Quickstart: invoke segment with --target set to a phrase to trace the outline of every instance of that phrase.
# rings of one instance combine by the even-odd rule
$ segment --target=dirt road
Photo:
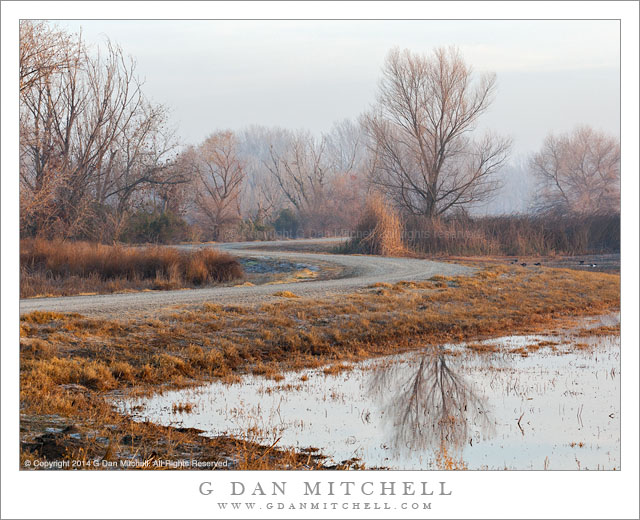
[[[261,243],[251,242],[220,244],[213,246],[238,256],[249,257],[266,257],[310,264],[315,261],[333,263],[345,269],[343,277],[329,280],[252,286],[217,287],[189,290],[157,291],[117,294],[24,299],[20,301],[20,314],[36,311],[76,312],[86,315],[121,317],[133,314],[151,315],[161,309],[176,305],[191,305],[206,302],[229,304],[248,304],[275,298],[274,293],[281,291],[291,291],[301,297],[322,297],[332,294],[352,292],[377,282],[389,282],[425,280],[435,275],[451,276],[473,273],[473,268],[450,263],[436,262],[419,259],[355,255],[341,255],[314,253],[288,252],[275,250],[279,245],[283,247],[295,244],[324,244],[336,239],[313,239],[301,241],[268,242],[269,250],[255,250]],[[211,246],[179,246],[183,248],[212,247]]]

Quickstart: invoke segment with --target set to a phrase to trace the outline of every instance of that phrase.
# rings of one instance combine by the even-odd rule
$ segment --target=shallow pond
[[[329,375],[320,369],[289,373],[279,382],[249,375],[233,385],[219,383],[142,398],[117,401],[118,409],[138,420],[150,420],[161,424],[202,429],[206,435],[228,434],[270,444],[279,438],[278,447],[316,448],[336,462],[359,457],[368,468],[415,469],[620,469],[620,343],[618,335],[586,335],[575,329],[551,335],[508,336],[470,344],[448,345],[353,364],[352,369]],[[583,322],[580,327],[616,324],[618,315]],[[192,405],[190,412],[181,411],[180,404]]]

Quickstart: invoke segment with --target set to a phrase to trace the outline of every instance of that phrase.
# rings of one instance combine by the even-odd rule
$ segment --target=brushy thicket
[[[237,260],[230,255],[210,248],[184,252],[174,248],[152,246],[135,248],[116,245],[112,246],[85,242],[67,242],[60,240],[22,239],[20,255],[21,284],[29,284],[30,280],[45,278],[50,280],[77,279],[90,279],[103,282],[113,280],[141,281],[162,279],[168,282],[167,289],[187,285],[204,285],[209,283],[229,281],[243,276],[243,269]]]
[[[403,242],[403,226],[400,218],[394,210],[387,205],[381,196],[374,195],[368,199],[363,212],[352,237],[342,248],[341,252],[389,256],[401,256],[407,253]]]
[[[463,256],[486,255],[577,255],[607,253],[618,253],[620,249],[620,215],[562,216],[552,216],[514,215],[476,218],[462,217],[435,219],[413,216],[402,219],[379,197],[375,196],[369,199],[352,238],[341,248],[339,252],[394,256],[402,256],[412,252],[430,255],[459,255]]]
[[[620,215],[568,216],[562,217],[517,215],[492,217],[455,219],[435,221],[418,217],[410,217],[405,223],[405,244],[413,251],[427,254],[460,255],[550,255],[558,254],[575,255],[601,253],[615,253],[620,251]]]

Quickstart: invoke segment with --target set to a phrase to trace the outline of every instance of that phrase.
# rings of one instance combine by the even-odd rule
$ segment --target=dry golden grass
[[[300,297],[296,294],[290,291],[279,291],[274,293],[274,297],[275,296],[286,298],[298,298]]]
[[[446,443],[443,440],[436,454],[435,463],[436,467],[440,470],[467,470],[468,468],[466,464],[462,459],[461,455],[451,455],[447,449]]]
[[[555,341],[541,340],[543,341],[538,341],[536,345],[537,345],[538,348],[549,347],[554,348],[559,344]]]
[[[469,343],[466,348],[476,353],[491,353],[496,352],[500,349],[496,345],[487,343],[470,343]]]
[[[211,249],[184,251],[166,247],[143,247],[139,248],[103,245],[95,243],[79,242],[49,241],[41,239],[23,239],[21,243],[20,259],[21,271],[21,297],[117,292],[125,290],[154,289],[166,290],[187,287],[194,287],[241,278],[244,273],[238,261],[230,255]]]
[[[350,365],[342,363],[337,363],[324,368],[322,372],[326,375],[334,375],[342,372],[352,370],[354,365]]]
[[[321,300],[287,299],[247,307],[212,304],[175,310],[154,318],[136,318],[120,320],[89,318],[75,314],[35,312],[21,317],[21,409],[26,419],[44,415],[59,415],[80,426],[118,424],[108,437],[121,446],[121,436],[131,427],[139,437],[134,449],[150,454],[158,436],[178,435],[170,428],[137,425],[113,412],[104,399],[106,391],[116,390],[147,394],[168,387],[184,387],[215,379],[231,382],[247,371],[280,380],[283,371],[329,365],[329,374],[343,370],[352,361],[445,342],[468,341],[504,334],[540,332],[555,327],[561,319],[601,313],[619,308],[620,279],[618,275],[553,269],[534,271],[515,267],[498,266],[485,268],[472,277],[438,277],[429,281],[370,288],[354,294]],[[317,458],[309,463],[300,455],[273,447],[266,455],[261,443],[218,439],[205,441],[193,434],[186,435],[201,457],[224,445],[246,468],[305,467],[321,464]],[[30,453],[42,453],[41,449],[27,444],[23,448]],[[251,454],[237,456],[239,450],[249,450]]]
[[[613,326],[605,326],[605,325],[594,328],[587,328],[579,331],[575,334],[580,337],[594,336],[620,335],[620,325],[619,323]]]

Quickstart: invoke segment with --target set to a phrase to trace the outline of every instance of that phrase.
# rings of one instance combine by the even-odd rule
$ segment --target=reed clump
[[[403,226],[399,216],[385,201],[380,195],[373,195],[368,199],[363,213],[356,227],[353,237],[345,244],[343,252],[387,256],[404,256],[407,251],[403,241]]]

